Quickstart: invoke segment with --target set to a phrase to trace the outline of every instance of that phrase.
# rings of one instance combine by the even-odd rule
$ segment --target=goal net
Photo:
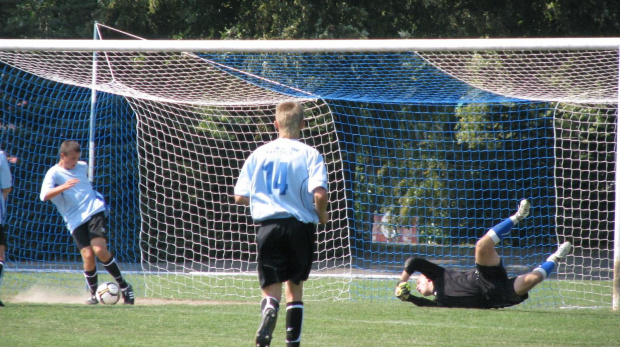
[[[260,297],[256,272],[255,226],[247,208],[234,204],[233,188],[242,164],[252,150],[277,136],[272,124],[276,103],[296,99],[305,106],[308,125],[301,139],[325,155],[329,176],[330,223],[317,229],[316,263],[305,291],[306,300],[338,299],[371,300],[393,299],[393,289],[405,259],[414,255],[460,270],[474,266],[474,244],[489,228],[513,213],[522,197],[532,201],[532,213],[497,247],[510,276],[530,271],[567,239],[575,245],[573,253],[560,263],[556,273],[534,290],[525,304],[534,307],[610,307],[613,275],[618,49],[478,49],[383,49],[297,50],[171,49],[166,42],[148,42],[150,49],[122,50],[97,48],[105,39],[83,49],[7,49],[0,42],[2,148],[20,160],[12,166],[15,188],[9,203],[9,245],[6,274],[0,293],[13,295],[34,286],[83,289],[80,256],[54,207],[37,199],[44,172],[57,162],[60,141],[70,138],[79,141],[93,170],[93,186],[105,195],[113,213],[110,218],[110,247],[140,296],[192,299],[241,300]]]

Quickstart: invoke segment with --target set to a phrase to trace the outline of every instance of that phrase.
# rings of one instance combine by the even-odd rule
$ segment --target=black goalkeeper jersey
[[[408,300],[418,306],[460,307],[461,308],[491,308],[484,291],[484,285],[481,281],[477,270],[461,271],[446,269],[425,259],[415,258],[406,271],[411,274],[415,271],[422,273],[433,282],[435,291],[435,299],[431,300],[413,295],[410,295]]]

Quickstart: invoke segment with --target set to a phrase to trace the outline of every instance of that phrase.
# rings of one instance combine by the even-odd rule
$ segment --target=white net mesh
[[[319,228],[316,267],[307,286],[308,300],[355,297],[390,299],[394,280],[408,256],[419,254],[453,266],[473,266],[472,247],[478,232],[510,213],[520,197],[532,197],[536,211],[504,252],[507,262],[521,273],[542,261],[559,241],[571,240],[576,249],[556,271],[560,284],[549,280],[539,287],[540,305],[607,306],[611,295],[613,232],[618,71],[617,51],[568,51],[440,52],[288,54],[196,54],[153,52],[97,52],[96,77],[93,81],[93,52],[0,51],[0,62],[43,79],[124,97],[133,118],[122,125],[135,127],[136,176],[140,178],[134,213],[139,216],[138,260],[146,294],[152,296],[222,299],[257,297],[254,227],[245,208],[234,204],[232,194],[239,168],[253,149],[277,136],[272,125],[275,105],[282,100],[298,100],[306,106],[308,125],[301,140],[319,149],[326,159],[330,178],[330,224]],[[416,225],[399,226],[386,240],[375,233],[382,214],[390,212]],[[51,133],[66,121],[57,110],[49,129]],[[40,95],[52,94],[46,88],[28,87]],[[60,101],[48,101],[51,109]],[[72,102],[70,93],[62,103]],[[122,189],[110,195],[123,196]]]
[[[307,282],[309,300],[347,298],[351,266],[340,154],[331,112],[324,103],[286,95],[255,86],[192,54],[144,53],[99,53],[95,84],[93,84],[93,55],[89,52],[64,53],[42,52],[0,52],[0,61],[52,81],[95,89],[125,97],[137,119],[137,150],[139,161],[140,193],[139,206],[141,225],[139,233],[142,270],[145,274],[145,294],[170,297],[240,299],[260,296],[257,286],[254,228],[247,209],[234,205],[233,188],[244,160],[253,149],[277,137],[273,124],[276,103],[286,100],[299,100],[305,106],[307,127],[302,131],[302,140],[318,149],[325,157],[330,179],[330,213],[333,219],[327,228],[319,227],[317,257],[313,278]],[[134,124],[128,119],[127,126]]]
[[[138,152],[142,169],[140,209],[142,222],[141,242],[147,244],[143,249],[143,269],[164,274],[164,284],[149,284],[153,276],[147,276],[147,289],[160,296],[162,288],[176,287],[179,294],[188,294],[188,280],[198,297],[218,298],[223,296],[242,297],[256,294],[256,253],[254,239],[255,230],[246,208],[235,205],[233,201],[234,184],[245,159],[253,149],[277,137],[273,124],[274,104],[243,106],[200,106],[164,103],[138,99],[129,99],[138,119]],[[308,299],[347,298],[347,276],[350,272],[347,228],[336,226],[342,221],[344,202],[336,181],[342,180],[338,144],[328,139],[336,137],[333,122],[325,106],[313,101],[305,101],[307,127],[302,133],[302,140],[320,150],[325,157],[329,176],[335,181],[330,186],[330,199],[336,221],[327,229],[319,228],[317,262],[314,274],[329,273],[336,276],[308,282]]]
[[[566,295],[578,299],[568,305],[580,307],[604,307],[610,303],[613,275],[613,241],[614,222],[615,178],[616,126],[615,122],[600,121],[617,117],[617,105],[572,104],[564,103],[558,105],[555,116],[556,148],[556,166],[555,170],[557,207],[556,226],[559,242],[570,240],[576,247],[558,269],[559,278],[564,279]]]
[[[255,86],[231,74],[232,69],[188,53],[136,52],[112,52],[98,53],[96,69],[93,69],[93,52],[4,52],[0,51],[0,57],[6,64],[17,66],[23,70],[51,80],[89,88],[93,87],[100,91],[130,97],[166,102],[212,105],[243,105],[259,103],[277,102],[286,97],[279,93]],[[93,85],[93,73],[97,77]]]
[[[618,84],[618,51],[503,51],[503,52],[422,52],[419,54],[432,64],[450,75],[482,90],[505,96],[527,100],[598,103],[616,103]]]

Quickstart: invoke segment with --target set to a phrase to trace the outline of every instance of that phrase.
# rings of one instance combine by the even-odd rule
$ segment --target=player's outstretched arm
[[[73,178],[68,180],[63,184],[53,188],[48,191],[47,192],[42,200],[47,201],[59,195],[65,191],[73,187],[78,183],[79,183],[79,179],[75,178]]]
[[[410,295],[407,299],[406,301],[410,302],[417,306],[424,307],[439,307],[438,303],[432,300],[426,298],[420,297],[414,295]]]
[[[405,281],[401,281],[396,285],[395,292],[395,296],[402,301],[407,301],[407,300],[411,294],[411,286],[409,282]]]
[[[417,306],[426,307],[435,307],[439,306],[435,301],[425,298],[416,296],[410,293],[412,289],[410,282],[399,282],[395,289],[395,296],[401,300],[401,301],[405,301],[410,302]]]

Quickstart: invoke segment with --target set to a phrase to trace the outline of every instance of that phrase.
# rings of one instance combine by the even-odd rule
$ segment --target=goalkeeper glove
[[[406,301],[409,297],[411,293],[411,285],[407,282],[401,282],[396,286],[395,291],[395,296],[401,300]]]

